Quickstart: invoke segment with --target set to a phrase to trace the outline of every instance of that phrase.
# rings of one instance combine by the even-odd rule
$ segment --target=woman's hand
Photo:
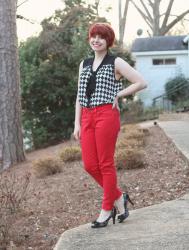
[[[74,136],[76,140],[79,140],[80,139],[81,131],[81,126],[79,125],[75,125],[74,132]]]
[[[119,112],[120,110],[118,101],[119,97],[117,96],[116,96],[113,103],[112,108],[117,108],[118,110]]]

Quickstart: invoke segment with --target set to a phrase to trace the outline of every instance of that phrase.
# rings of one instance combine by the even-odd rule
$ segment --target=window
[[[165,64],[168,65],[172,64],[176,64],[176,58],[168,58],[166,59],[165,60]]]
[[[152,59],[152,64],[155,65],[171,65],[176,64],[176,58],[165,58],[163,59]]]
[[[163,61],[165,60],[161,59],[153,59],[153,65],[160,65],[164,64]]]

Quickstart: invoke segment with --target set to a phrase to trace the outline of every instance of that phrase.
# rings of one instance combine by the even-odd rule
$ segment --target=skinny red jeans
[[[112,108],[112,104],[106,104],[91,108],[82,108],[81,125],[81,140],[82,158],[84,165],[85,170],[90,174],[103,189],[102,209],[106,210],[110,210],[113,208],[114,202],[117,199],[121,196],[122,192],[117,186],[117,180],[116,171],[114,163],[114,158],[115,146],[119,130],[120,130],[120,117],[119,112],[117,108]]]

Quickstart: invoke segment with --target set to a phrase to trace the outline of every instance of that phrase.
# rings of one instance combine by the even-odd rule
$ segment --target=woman
[[[80,63],[79,71],[78,92],[76,102],[74,135],[76,139],[80,141],[82,152],[82,158],[85,169],[103,189],[103,193],[102,208],[98,218],[92,222],[92,228],[98,228],[107,226],[109,220],[113,217],[113,223],[115,223],[116,207],[119,211],[118,221],[121,222],[125,220],[129,214],[127,207],[127,201],[130,200],[128,194],[124,193],[118,188],[117,183],[116,171],[114,163],[114,156],[115,146],[120,126],[120,118],[118,100],[121,97],[125,97],[145,88],[147,86],[145,81],[140,74],[125,61],[119,57],[112,56],[107,50],[114,44],[115,35],[113,29],[107,23],[95,23],[90,27],[89,34],[89,42],[90,46],[94,52],[94,58],[88,58]],[[121,78],[127,78],[132,84],[128,87],[122,90]]]

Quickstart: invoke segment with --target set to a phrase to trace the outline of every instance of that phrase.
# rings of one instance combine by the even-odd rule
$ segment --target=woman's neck
[[[100,60],[100,59],[104,58],[104,56],[109,52],[106,50],[102,51],[95,51],[95,58],[96,60]]]

